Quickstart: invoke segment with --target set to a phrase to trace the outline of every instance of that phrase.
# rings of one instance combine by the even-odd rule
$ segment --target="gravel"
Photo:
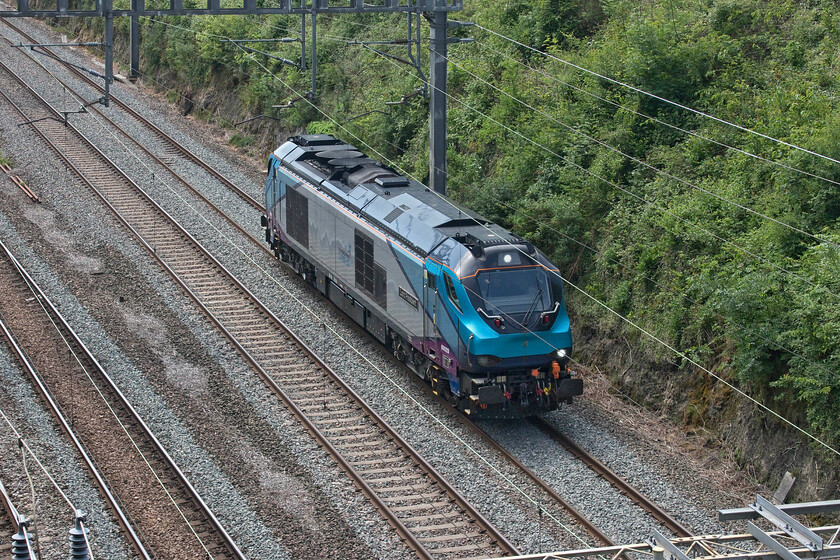
[[[177,402],[190,402],[191,393],[207,392],[209,380],[199,374],[208,366],[222,371],[249,414],[271,429],[291,458],[294,477],[271,471],[280,459],[266,460],[265,486],[289,485],[302,478],[308,482],[300,492],[318,490],[375,558],[401,558],[409,554],[345,478],[278,405],[227,345],[142,251],[99,209],[101,205],[47,158],[26,128],[17,129],[14,116],[2,119],[2,150],[24,165],[27,179],[41,194],[49,211],[6,212],[27,207],[17,192],[3,196],[0,236],[19,237],[16,246],[72,321],[85,336],[182,466],[192,471],[194,482],[243,548],[251,557],[282,557],[282,544],[272,539],[263,519],[219,465],[218,450],[211,455],[190,435],[200,430],[185,420]],[[120,166],[130,166],[132,176],[308,344],[471,501],[525,553],[581,547],[582,530],[569,526],[571,522],[519,473],[460,426],[445,404],[421,390],[420,381],[315,294],[296,281],[282,266],[217,217],[209,216],[204,204],[182,190],[167,173],[150,164],[138,165],[137,148],[104,134],[94,118],[71,116]],[[722,529],[713,517],[713,507],[733,507],[732,496],[698,474],[689,460],[674,473],[675,455],[666,449],[651,453],[657,442],[613,433],[609,418],[586,398],[547,416],[555,425],[621,473],[697,533],[710,534]],[[657,524],[528,424],[486,422],[481,425],[618,542],[640,542]],[[64,285],[67,275],[112,266],[111,273],[146,286],[131,303],[131,313],[121,310],[124,322],[143,332],[156,330],[143,326],[147,308],[158,309],[170,341],[157,346],[146,335],[144,344],[164,370],[192,364],[169,388],[186,394],[159,394],[163,387],[126,356],[125,342],[120,346]],[[259,199],[262,190],[259,175],[207,141],[206,130],[190,128],[189,122],[136,86],[116,84],[114,93],[154,120],[158,126],[213,163],[216,168]],[[178,164],[179,169],[208,197],[260,240],[259,214],[191,164]],[[189,332],[203,357],[189,356],[171,340],[184,329]],[[55,254],[49,266],[38,261],[53,250],[67,259],[65,271],[53,272]],[[55,102],[69,104],[59,88],[50,88]],[[141,140],[149,133],[131,124],[133,136]],[[114,289],[132,296],[128,281]],[[128,120],[113,109],[106,109],[120,123]],[[104,246],[115,256],[100,262]],[[252,449],[265,449],[266,443],[257,441]],[[253,465],[264,462],[257,451]],[[83,257],[69,260],[74,252]]]

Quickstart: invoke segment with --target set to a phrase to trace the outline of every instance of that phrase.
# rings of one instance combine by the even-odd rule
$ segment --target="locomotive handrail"
[[[500,315],[490,315],[482,308],[477,306],[476,310],[486,318],[490,320],[494,320],[496,319],[503,320],[503,317]]]
[[[557,313],[559,309],[560,303],[559,301],[555,301],[555,307],[550,311],[543,311],[540,316],[542,318],[546,316],[547,315],[549,315]]]

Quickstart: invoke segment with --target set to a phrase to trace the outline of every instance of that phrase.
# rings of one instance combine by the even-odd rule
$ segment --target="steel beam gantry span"
[[[313,13],[327,14],[388,13],[414,13],[459,11],[463,9],[463,0],[273,0],[239,0],[235,2],[216,0],[206,0],[206,6],[185,8],[183,0],[166,0],[162,1],[130,0],[119,1],[94,0],[87,9],[76,8],[80,4],[74,1],[71,9],[71,0],[55,0],[37,3],[37,7],[33,7],[29,0],[17,0],[17,10],[0,10],[0,17],[101,17],[110,12],[114,17],[131,16],[229,15],[286,14],[309,15]]]

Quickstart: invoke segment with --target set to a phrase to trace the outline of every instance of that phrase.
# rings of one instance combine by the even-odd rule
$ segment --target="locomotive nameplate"
[[[418,298],[411,294],[403,288],[399,286],[399,297],[405,301],[415,309],[419,309],[419,302]]]

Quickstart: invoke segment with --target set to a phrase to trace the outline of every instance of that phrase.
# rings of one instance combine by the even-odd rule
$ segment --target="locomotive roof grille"
[[[341,141],[328,134],[314,134],[312,135],[301,135],[290,138],[291,141],[300,146],[317,146],[336,145],[345,144]]]
[[[533,244],[512,233],[509,237],[495,237],[492,239],[481,238],[477,237],[471,233],[468,232],[463,234],[456,233],[450,237],[468,248],[477,258],[483,258],[486,248],[519,244],[524,245],[526,253],[532,256],[536,255],[536,251]]]
[[[379,179],[392,178],[399,178],[393,171],[377,165],[370,165],[362,168],[349,174],[346,179],[347,184],[352,187],[367,183],[374,182],[378,183]]]
[[[385,177],[378,177],[373,181],[377,184],[383,187],[391,188],[394,187],[406,187],[410,184],[408,178],[401,176],[387,176]]]
[[[289,140],[306,149],[297,159],[303,161],[323,172],[331,179],[339,179],[352,188],[358,185],[373,181],[377,184],[384,187],[393,187],[406,186],[410,184],[408,178],[401,176],[394,170],[370,158],[353,146],[326,134],[296,136]]]

